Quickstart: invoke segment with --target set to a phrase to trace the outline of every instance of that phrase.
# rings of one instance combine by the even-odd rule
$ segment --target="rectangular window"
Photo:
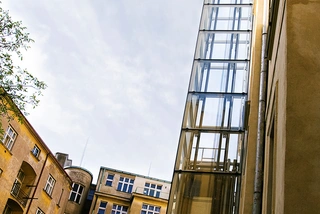
[[[13,146],[17,135],[16,133],[11,126],[8,126],[7,130],[6,131],[2,141],[5,147],[9,149],[11,152],[11,150]]]
[[[114,175],[112,174],[108,174],[106,182],[106,186],[112,186],[113,178],[114,180]]]
[[[88,194],[87,199],[92,201],[94,196],[95,190],[94,189],[90,189]]]
[[[98,213],[96,214],[105,214],[106,206],[107,206],[107,202],[105,202],[101,201],[100,204],[98,211]]]
[[[267,140],[267,145],[265,146],[269,147],[269,155],[267,156],[268,168],[266,184],[267,188],[267,198],[266,202],[267,206],[267,213],[274,213],[274,194],[275,178],[276,160],[275,141],[275,137],[274,139],[275,133],[274,121],[272,121],[270,134],[269,137],[269,142]]]
[[[37,145],[34,145],[34,147],[31,152],[32,152],[32,153],[36,158],[40,158],[39,157],[41,151]]]
[[[128,207],[120,205],[118,205],[114,204],[112,210],[111,214],[127,214],[128,208]]]
[[[46,214],[39,208],[37,208],[36,214]]]
[[[75,183],[73,183],[71,192],[70,193],[69,200],[72,201],[76,202],[76,203],[80,204],[81,198],[83,191],[84,187],[82,185]]]
[[[155,197],[159,198],[160,196],[161,191],[162,187],[162,185],[158,185],[149,183],[145,183],[144,194],[147,195],[154,197]]]
[[[19,192],[20,190],[25,177],[25,176],[24,172],[20,169],[18,173],[12,188],[11,193],[13,196],[18,197]]]
[[[146,204],[144,204],[142,205],[141,214],[159,214],[160,212],[160,208],[162,207]]]
[[[54,178],[50,175],[49,176],[45,186],[44,190],[47,194],[51,196],[55,183],[56,182]]]
[[[131,193],[132,191],[134,180],[134,179],[127,178],[121,177],[120,178],[118,185],[117,190],[120,191]]]

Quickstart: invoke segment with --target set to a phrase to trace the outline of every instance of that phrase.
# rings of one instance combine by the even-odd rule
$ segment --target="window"
[[[71,192],[70,193],[69,200],[72,201],[76,202],[80,204],[81,198],[84,188],[82,185],[75,183],[73,183]]]
[[[106,186],[112,186],[113,178],[114,180],[114,175],[112,174],[108,174],[106,182]]]
[[[112,210],[111,214],[127,214],[128,207],[120,205],[118,205],[114,204]]]
[[[47,194],[51,196],[55,183],[55,179],[50,175],[49,176],[45,186],[44,190]]]
[[[34,145],[34,147],[31,152],[32,152],[33,155],[37,158],[39,158],[40,152],[41,151],[37,145]]]
[[[274,118],[271,124],[271,128],[270,132],[266,146],[269,151],[267,154],[267,161],[268,167],[265,167],[268,171],[264,173],[267,175],[266,184],[266,205],[267,213],[275,213],[274,208],[275,200],[274,202],[275,194],[275,188],[274,190],[275,182],[275,177],[276,175],[275,170],[277,166],[276,167],[276,162],[275,137],[275,129]]]
[[[5,207],[3,214],[12,214],[13,212],[13,211],[9,205],[7,204]]]
[[[162,187],[163,186],[149,183],[145,183],[144,194],[147,195],[154,197],[158,197],[156,198],[160,197],[160,194]]]
[[[160,212],[160,207],[152,205],[147,204],[143,204],[142,207],[141,214],[159,214]]]
[[[18,173],[12,188],[11,193],[13,196],[18,197],[18,195],[20,191],[22,184],[24,180],[25,176],[24,172],[20,169]]]
[[[94,196],[95,190],[94,189],[90,189],[88,194],[87,199],[92,201]]]
[[[16,133],[11,126],[9,126],[6,131],[4,137],[2,141],[4,145],[4,146],[8,148],[8,150],[11,150],[12,148],[17,135]]]
[[[96,214],[104,214],[106,209],[107,203],[108,202],[105,202],[101,201],[100,204],[98,211],[98,213]]]
[[[134,180],[129,178],[120,177],[120,179],[118,185],[117,190],[120,191],[131,193],[132,191]]]
[[[37,208],[36,214],[46,214],[39,208]]]

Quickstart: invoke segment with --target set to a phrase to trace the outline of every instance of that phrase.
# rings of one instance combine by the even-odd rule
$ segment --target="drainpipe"
[[[41,171],[39,175],[39,177],[36,184],[35,188],[31,197],[30,202],[26,211],[26,213],[29,213],[29,210],[31,206],[33,200],[38,186],[43,173],[44,169],[46,165],[47,160],[49,155],[49,152],[46,156],[46,158],[43,164]]]
[[[267,34],[265,29],[263,26],[262,35],[262,43],[261,60],[260,81],[259,96],[258,119],[257,140],[256,153],[255,172],[254,183],[253,206],[253,214],[260,214],[262,209],[262,200],[263,178],[263,171],[264,151],[265,129],[265,123],[266,101],[267,77],[267,65],[266,46]]]

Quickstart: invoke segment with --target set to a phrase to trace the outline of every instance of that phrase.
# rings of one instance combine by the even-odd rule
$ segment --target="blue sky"
[[[80,165],[86,142],[88,143],[81,166],[93,172],[95,184],[100,166],[146,175],[167,180],[171,179],[181,124],[202,5],[202,0],[165,0],[159,1],[143,0],[3,0],[2,8],[9,10],[13,20],[22,20],[35,42],[25,54],[22,65],[48,85],[41,100],[40,106],[30,111],[29,120],[53,153],[59,152],[68,153],[74,165]]]

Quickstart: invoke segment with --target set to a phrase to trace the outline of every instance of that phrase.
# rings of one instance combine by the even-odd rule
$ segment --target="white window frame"
[[[34,146],[31,152],[32,152],[33,155],[37,158],[39,158],[41,150],[40,149],[37,145],[34,145]]]
[[[108,174],[107,177],[105,185],[108,186],[112,186],[112,185],[114,178],[115,175],[113,174]],[[111,182],[111,185],[108,185],[108,182]],[[111,176],[112,176],[112,179],[108,177]]]
[[[130,178],[124,177],[120,177],[118,184],[117,190],[120,191],[130,193],[132,192],[134,181],[135,180]]]
[[[152,183],[146,182],[145,185],[144,190],[144,194],[150,196],[154,197],[159,198],[161,193],[162,187],[162,185],[160,185]],[[151,191],[153,191],[153,195],[152,193]],[[154,187],[151,186],[154,185]],[[159,187],[161,188],[158,188]]]
[[[102,212],[105,213],[106,209],[108,203],[105,201],[100,201],[100,205],[99,204],[98,212],[96,213],[100,214],[100,211],[104,211]],[[102,203],[105,203],[105,207],[103,206],[101,206]]]
[[[73,183],[72,186],[72,190],[70,192],[69,199],[70,201],[73,201],[79,204],[81,203],[82,195],[84,191],[84,186],[78,183]],[[73,195],[74,195],[74,199],[72,200],[71,197]],[[77,186],[75,190],[75,188],[76,184]],[[82,187],[82,191],[81,189]]]
[[[152,205],[143,203],[142,207],[141,212],[140,214],[160,214],[160,211],[161,207],[159,206]]]
[[[127,214],[128,208],[127,206],[120,205],[114,204],[113,205],[112,209],[111,214]],[[126,210],[123,209],[125,208]]]
[[[36,214],[46,214],[38,207],[36,211]]]
[[[5,147],[10,151],[11,151],[17,137],[17,134],[13,128],[9,125],[6,131],[2,141]]]
[[[56,180],[54,179],[52,175],[49,174],[46,184],[44,188],[44,190],[47,194],[51,196],[53,191]]]

